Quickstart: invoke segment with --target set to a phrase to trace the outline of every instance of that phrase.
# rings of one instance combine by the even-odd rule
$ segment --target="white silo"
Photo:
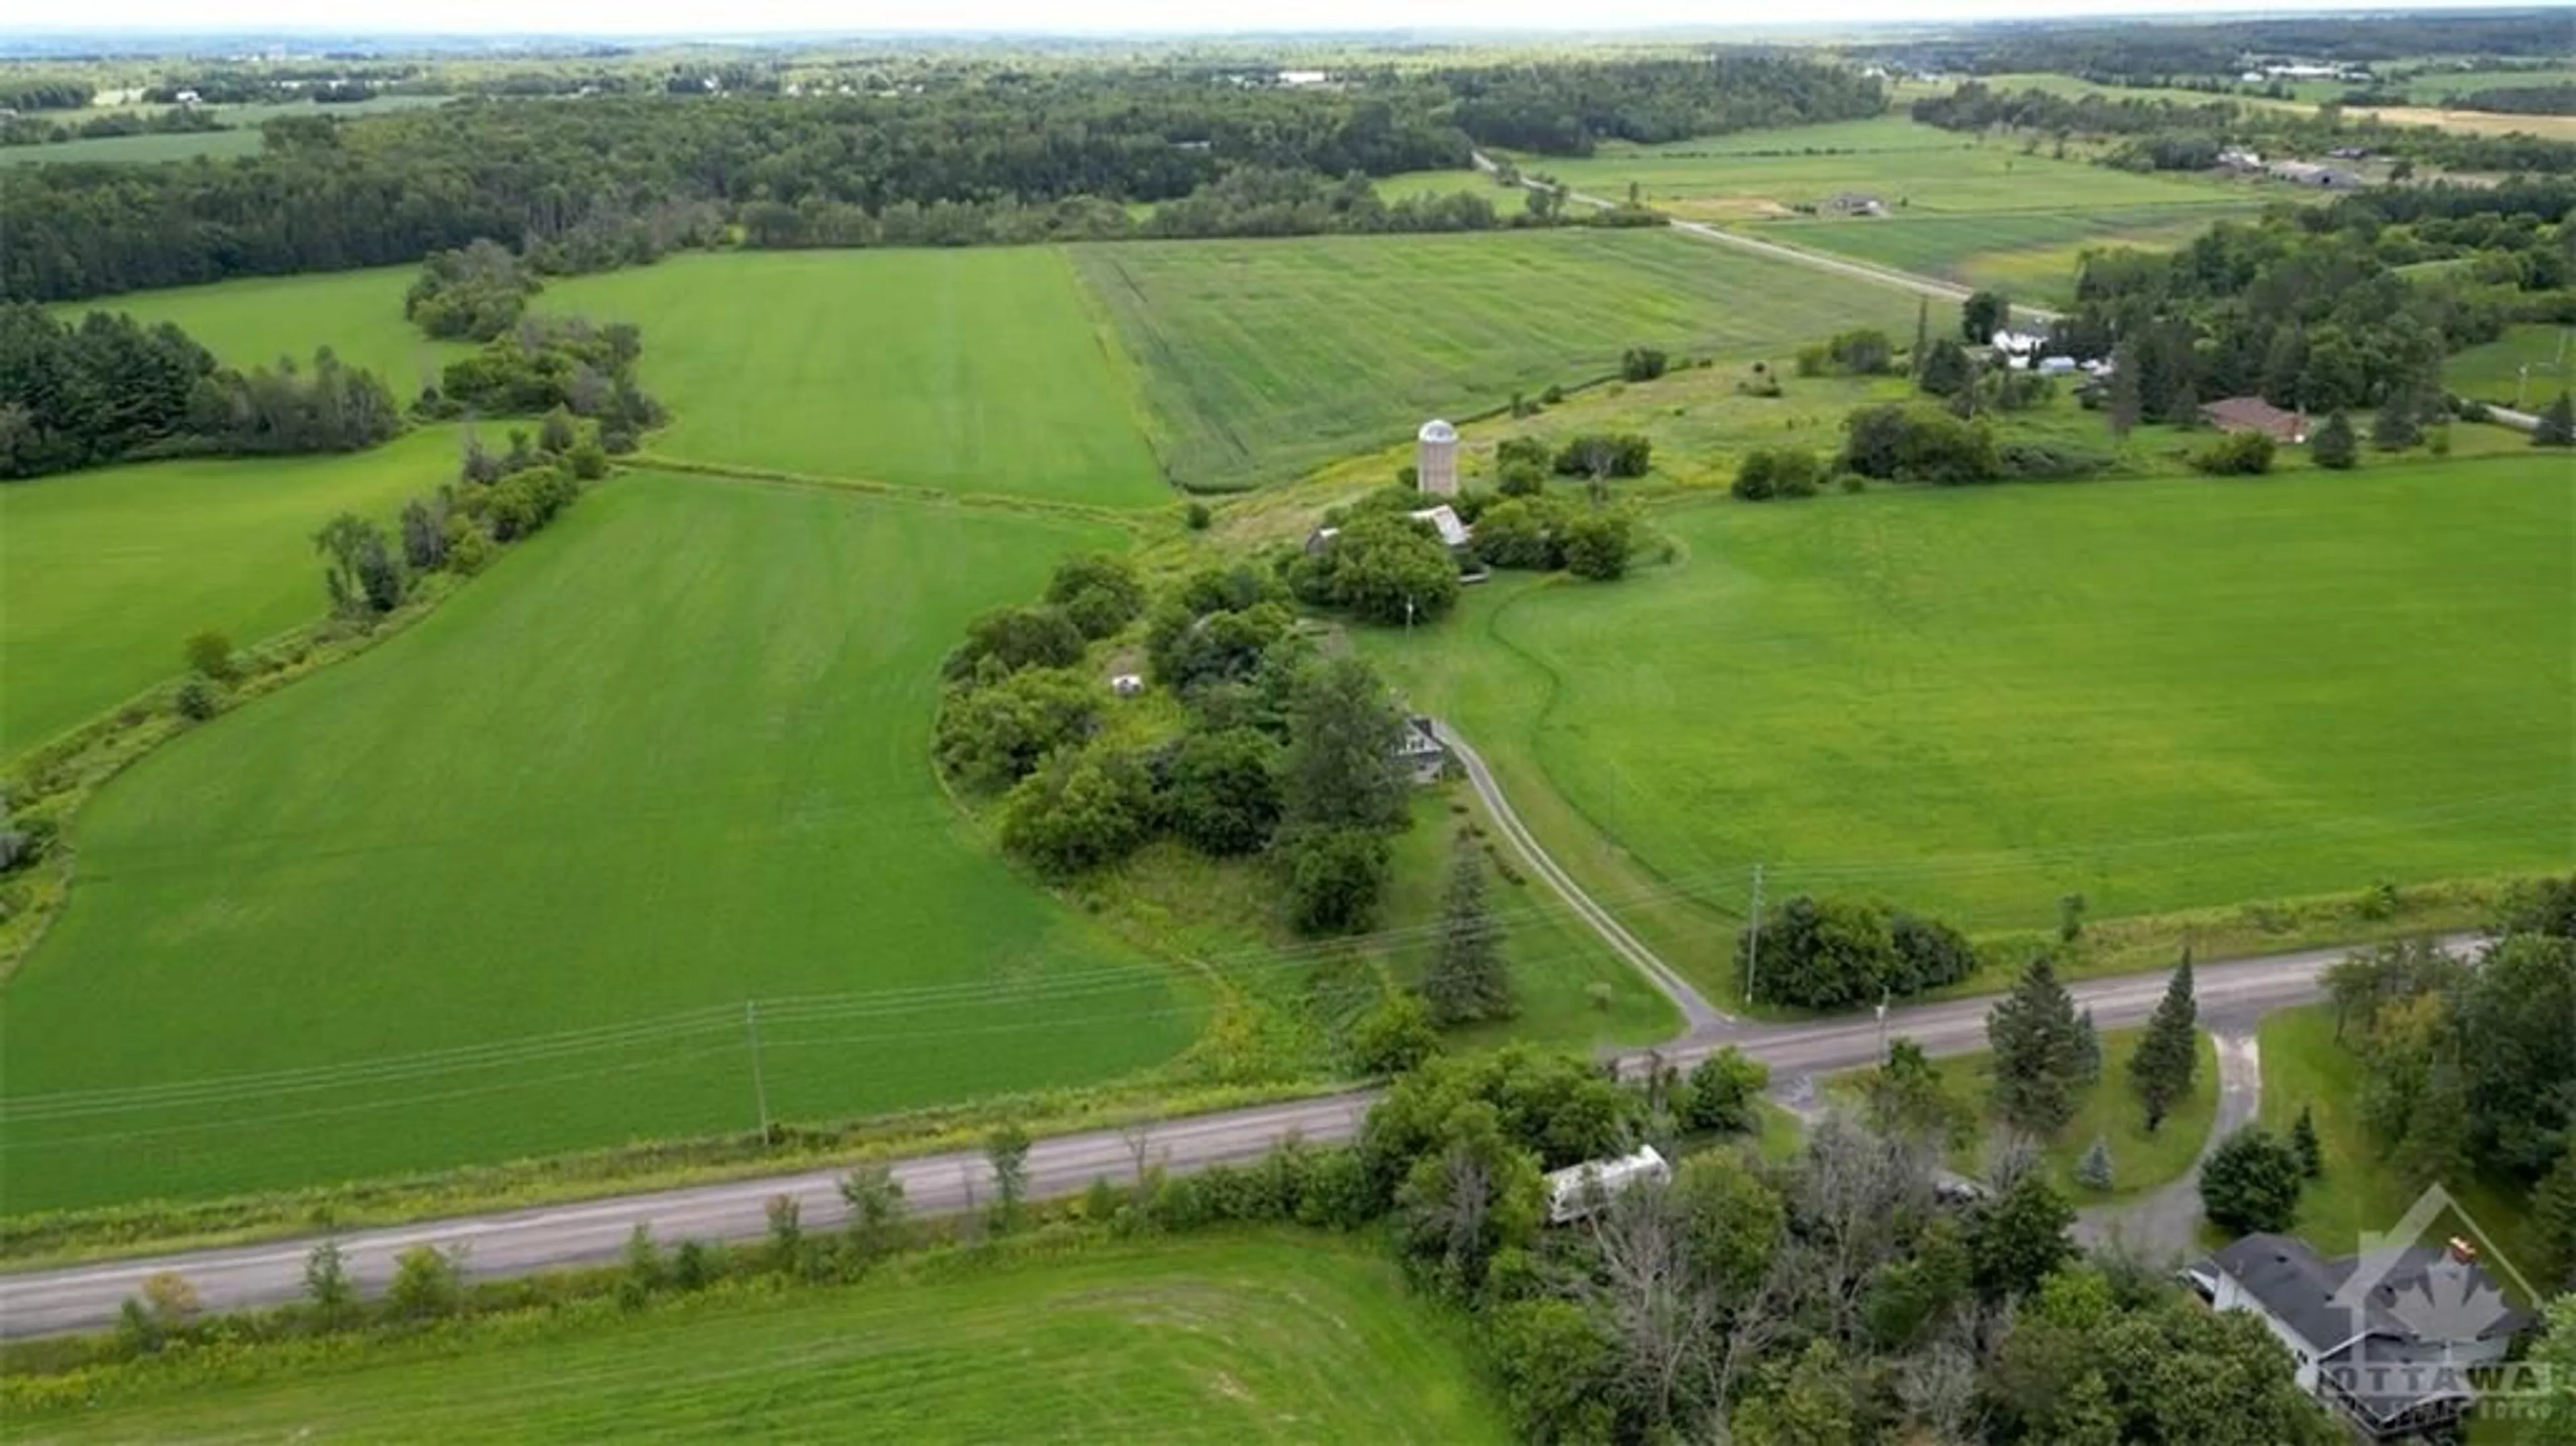
[[[1445,420],[1433,419],[1422,426],[1418,434],[1417,466],[1417,486],[1422,493],[1453,497],[1458,491],[1457,474],[1458,432]]]

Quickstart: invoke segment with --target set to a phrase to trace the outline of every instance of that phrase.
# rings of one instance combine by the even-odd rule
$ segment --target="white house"
[[[2477,1398],[2468,1370],[2500,1361],[2528,1318],[2507,1303],[2465,1239],[2328,1261],[2295,1237],[2259,1233],[2236,1241],[2187,1273],[2216,1309],[2255,1313],[2292,1355],[2298,1385],[2335,1408],[2370,1440],[2410,1436],[2461,1418]]]
[[[1554,1224],[1565,1224],[1593,1213],[1615,1196],[1642,1181],[1666,1182],[1671,1178],[1671,1166],[1655,1148],[1647,1144],[1632,1153],[1606,1160],[1590,1161],[1547,1174],[1545,1181],[1549,1199],[1549,1221]]]
[[[2031,357],[2039,354],[2049,343],[2045,335],[2007,330],[1994,331],[1989,343],[1996,353],[2009,357]]]

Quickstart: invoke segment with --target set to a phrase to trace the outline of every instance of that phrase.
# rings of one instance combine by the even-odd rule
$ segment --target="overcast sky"
[[[352,32],[545,33],[739,36],[770,32],[996,31],[1057,33],[1436,29],[1531,30],[1839,25],[2002,17],[2032,19],[2111,15],[2217,13],[2215,7],[2160,0],[1771,0],[1381,0],[929,0],[548,0],[445,0],[433,5],[372,7],[355,11],[339,0],[86,0],[78,6],[49,10],[50,28],[211,31],[302,28]],[[2261,10],[2379,11],[2398,6],[2291,0]],[[2481,0],[2434,0],[2403,9],[2464,8]]]

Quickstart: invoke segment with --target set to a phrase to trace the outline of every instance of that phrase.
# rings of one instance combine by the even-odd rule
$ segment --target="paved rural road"
[[[661,1240],[755,1238],[764,1232],[766,1200],[781,1193],[799,1199],[808,1229],[830,1229],[842,1219],[837,1169],[816,1171],[350,1233],[339,1237],[352,1275],[365,1290],[382,1290],[398,1252],[420,1243],[465,1247],[470,1275],[497,1276],[614,1260],[634,1226],[645,1225]],[[21,1336],[103,1327],[149,1275],[164,1270],[183,1273],[208,1309],[231,1310],[286,1302],[300,1295],[308,1240],[0,1275],[0,1334]],[[1033,1196],[1075,1194],[1097,1176],[1123,1180],[1133,1172],[1138,1151],[1178,1172],[1258,1158],[1291,1134],[1324,1143],[1354,1136],[1375,1093],[1356,1091],[1309,1100],[1163,1121],[1134,1138],[1110,1130],[1046,1139],[1033,1146],[1028,1163]],[[1660,1054],[1683,1068],[1726,1043],[1742,1047],[1785,1079],[1872,1064],[1882,1056],[1881,1034],[1910,1036],[1936,1056],[1981,1048],[1989,999],[1979,997],[1893,1010],[1886,1021],[1844,1019],[1798,1024],[1730,1024]],[[2317,999],[2319,973],[2346,951],[2329,949],[2207,965],[2195,971],[2201,1017],[2213,1029],[2243,1028],[2271,1009]],[[990,1177],[978,1154],[953,1153],[906,1160],[894,1168],[914,1211],[953,1212],[990,1195]],[[2167,976],[2161,972],[2077,982],[2070,991],[2104,1029],[2142,1024],[2163,994]],[[1624,1056],[1624,1067],[1643,1068],[1647,1053]]]
[[[2088,1247],[2116,1242],[2150,1262],[2175,1262],[2197,1252],[2201,1205],[2198,1187],[2201,1170],[2221,1142],[2256,1119],[2261,1097],[2259,1042],[2248,1019],[2214,1032],[2220,1092],[2212,1127],[2188,1173],[2142,1200],[2081,1210],[2073,1230],[2074,1238]]]
[[[1565,873],[1517,816],[1481,756],[1447,724],[1434,722],[1434,732],[1461,763],[1474,790],[1520,857],[1600,936],[1674,1003],[1686,1018],[1686,1041],[1714,1037],[1733,1018],[1716,1008],[1691,983],[1639,941]]]
[[[1964,300],[1974,293],[1970,287],[1924,275],[1767,241],[1706,223],[1675,219],[1669,222],[1671,229],[1727,246],[1816,269],[1947,300]],[[1568,200],[1599,209],[1610,209],[1614,202],[1560,185],[1551,188],[1524,178],[1523,187],[1554,189]],[[2016,315],[2054,322],[2061,313],[2017,301],[2012,308]],[[1476,168],[1491,174],[1497,169],[1496,163],[1481,152],[1473,153]]]

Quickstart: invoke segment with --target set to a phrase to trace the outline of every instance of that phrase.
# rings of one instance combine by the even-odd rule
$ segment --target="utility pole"
[[[770,1116],[767,1108],[755,1001],[746,1000],[745,1009],[746,1032],[750,1055],[760,1134],[765,1144],[770,1133]]]
[[[1762,908],[1763,866],[1758,862],[1753,869],[1752,892],[1746,968],[1746,1001],[1748,1006],[1753,1003],[1757,970]]]

